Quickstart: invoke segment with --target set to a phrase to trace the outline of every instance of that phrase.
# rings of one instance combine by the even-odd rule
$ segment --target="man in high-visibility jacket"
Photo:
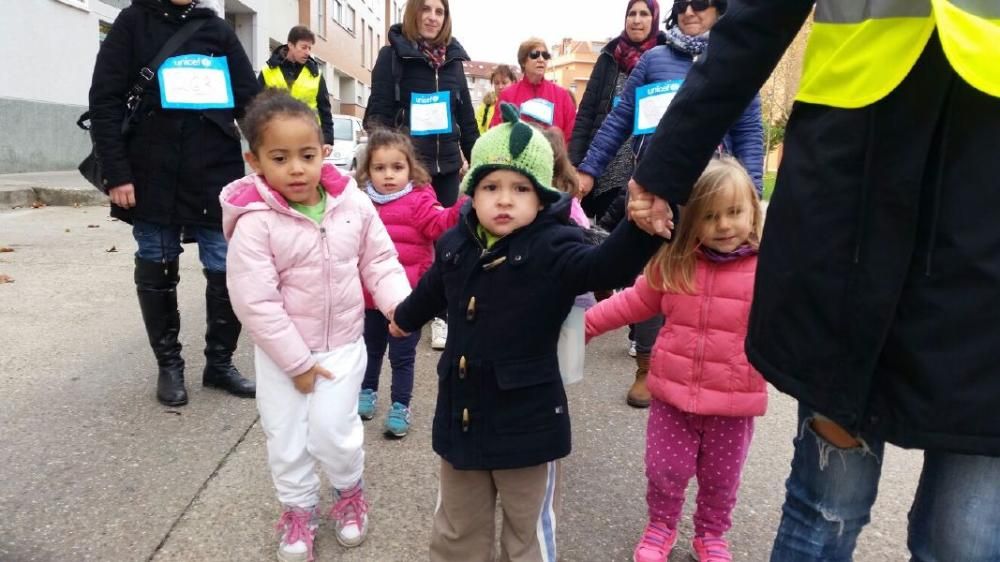
[[[289,31],[287,43],[275,49],[259,76],[259,80],[262,86],[288,90],[293,97],[305,103],[316,112],[322,129],[325,144],[332,145],[334,141],[333,121],[328,90],[317,61],[310,55],[315,42],[315,34],[306,26],[295,26]]]
[[[763,84],[815,4],[815,20],[807,46],[801,86],[787,126],[784,153],[764,229],[746,347],[751,363],[779,390],[799,400],[799,427],[783,511],[771,561],[849,560],[876,496],[885,442],[925,451],[923,469],[909,516],[909,546],[914,560],[1000,561],[1000,197],[1000,0],[750,0],[733,4],[713,30],[708,54],[695,65],[659,126],[631,182],[633,221],[662,232],[673,224],[671,205],[682,205],[723,134]],[[712,0],[681,1],[685,9],[695,10]]]

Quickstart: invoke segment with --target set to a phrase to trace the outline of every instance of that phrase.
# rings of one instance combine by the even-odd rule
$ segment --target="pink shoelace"
[[[332,507],[328,516],[337,523],[339,528],[343,528],[351,524],[355,524],[358,528],[360,532],[364,523],[364,517],[369,509],[366,501],[365,501],[362,489],[360,487],[355,490],[341,494],[339,499]]]
[[[284,511],[275,527],[277,533],[281,536],[281,540],[287,545],[293,544],[300,541],[304,542],[307,547],[308,561],[314,561],[313,550],[314,535],[313,531],[310,527],[313,515],[312,511],[292,508]]]

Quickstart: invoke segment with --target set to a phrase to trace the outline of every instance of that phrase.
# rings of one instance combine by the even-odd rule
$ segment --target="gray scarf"
[[[709,36],[710,32],[706,32],[700,35],[692,36],[684,34],[680,29],[679,25],[675,25],[667,30],[668,43],[675,48],[694,57],[701,55],[708,46]]]
[[[413,185],[412,182],[408,183],[402,190],[389,194],[382,194],[375,189],[372,183],[369,180],[366,184],[366,193],[375,204],[386,204],[399,199],[410,193],[413,189]]]

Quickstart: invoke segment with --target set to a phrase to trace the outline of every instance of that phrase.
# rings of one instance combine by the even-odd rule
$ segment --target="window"
[[[317,32],[320,36],[326,36],[326,6],[327,0],[318,0],[317,4],[317,20],[318,24],[316,28]]]
[[[373,66],[373,64],[375,53],[374,34],[372,26],[368,26],[368,39],[369,47],[368,45],[369,53],[369,63],[368,67],[370,70]]]
[[[354,140],[354,136],[352,128],[352,120],[345,118],[333,118],[334,134],[334,140]]]
[[[331,17],[335,22],[341,23],[344,17],[343,10],[343,0],[333,0],[332,12]]]
[[[361,66],[366,68],[367,62],[366,54],[367,52],[366,48],[364,18],[362,19],[361,32],[361,39],[360,43],[361,47]]]
[[[89,10],[89,0],[56,0],[59,2],[84,10]]]
[[[355,9],[351,6],[347,6],[346,14],[342,24],[348,31],[353,33],[355,30],[355,20],[356,14]]]

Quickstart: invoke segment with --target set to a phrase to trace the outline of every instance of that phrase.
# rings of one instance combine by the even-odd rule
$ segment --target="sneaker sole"
[[[367,528],[364,533],[357,539],[353,541],[349,541],[341,537],[338,533],[334,533],[336,538],[337,542],[344,547],[351,548],[359,546],[364,542],[367,536]]]
[[[362,420],[367,421],[372,420],[375,416],[375,414],[373,413],[369,415],[359,414],[359,416]]]
[[[400,433],[394,432],[390,430],[385,430],[384,433],[385,436],[391,438],[400,439],[408,435],[408,430]]]
[[[308,553],[294,554],[288,554],[284,553],[279,549],[277,552],[277,560],[280,562],[307,562],[308,558]]]

